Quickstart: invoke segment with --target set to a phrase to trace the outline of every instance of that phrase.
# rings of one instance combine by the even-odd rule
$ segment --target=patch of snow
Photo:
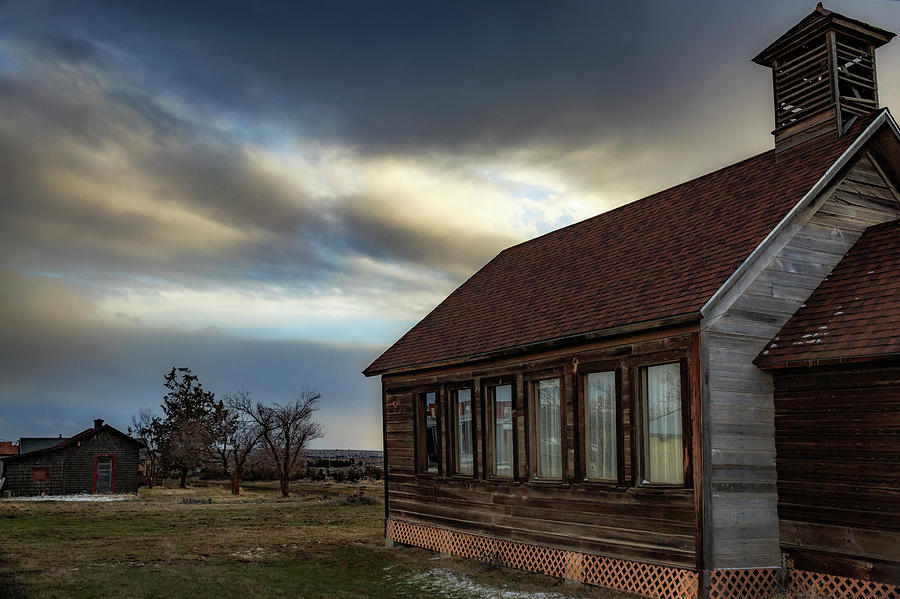
[[[79,494],[74,494],[70,495],[52,495],[21,497],[14,497],[2,500],[4,501],[27,502],[55,501],[64,502],[101,502],[124,501],[133,498],[133,496],[125,495],[101,495]]]
[[[260,559],[266,555],[266,550],[262,547],[257,547],[255,548],[250,548],[245,551],[241,551],[229,554],[230,556],[240,558],[238,559],[247,560]]]
[[[436,568],[422,573],[413,575],[396,583],[407,587],[417,595],[422,592],[427,596],[444,598],[473,597],[488,599],[565,599],[565,596],[558,593],[521,591],[492,587],[480,584],[463,575],[440,568]]]

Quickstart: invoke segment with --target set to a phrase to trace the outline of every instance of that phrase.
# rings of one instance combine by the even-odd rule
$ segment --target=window
[[[532,412],[534,419],[533,435],[535,450],[534,462],[535,476],[539,479],[562,479],[562,450],[560,384],[560,378],[549,379],[533,382],[532,407]]]
[[[32,467],[32,478],[33,482],[50,482],[50,467]]]
[[[618,459],[617,452],[618,440],[616,371],[586,373],[584,377],[584,473],[585,479],[602,480],[618,480]]]
[[[492,454],[490,468],[491,475],[498,478],[514,479],[514,440],[513,417],[513,397],[511,385],[499,385],[488,388],[489,402],[489,417],[490,445]]]
[[[464,475],[474,475],[474,461],[473,442],[474,438],[472,402],[472,389],[460,389],[455,392],[453,401],[454,435],[454,447],[455,453],[454,462],[454,473]]]
[[[419,453],[419,472],[434,474],[439,474],[440,451],[439,428],[439,413],[436,392],[428,392],[420,396],[418,449]]]
[[[645,484],[658,484],[679,485],[684,483],[683,456],[684,449],[682,425],[682,397],[680,363],[670,363],[642,368],[642,398],[643,476]]]

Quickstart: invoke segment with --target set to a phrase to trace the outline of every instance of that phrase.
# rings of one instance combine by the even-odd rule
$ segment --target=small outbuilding
[[[49,447],[2,458],[4,466],[4,481],[2,490],[13,496],[28,496],[44,494],[111,493],[136,493],[138,486],[138,456],[142,443],[97,419],[93,427]]]

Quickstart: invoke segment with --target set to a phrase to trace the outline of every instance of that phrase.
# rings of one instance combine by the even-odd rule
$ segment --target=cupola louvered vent
[[[754,58],[754,62],[773,69],[776,156],[781,160],[804,153],[840,137],[856,117],[865,115],[878,108],[875,49],[890,40],[895,34],[823,9],[820,2],[816,10]]]

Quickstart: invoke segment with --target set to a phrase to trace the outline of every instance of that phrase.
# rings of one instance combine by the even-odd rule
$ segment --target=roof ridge
[[[741,166],[748,162],[762,158],[768,154],[774,155],[774,148],[753,155],[709,172],[680,182],[617,206],[564,226],[550,231],[507,247],[500,251],[495,257],[510,250],[550,236],[578,225],[582,225],[589,222],[635,206],[663,194],[675,191],[690,184],[718,174],[724,171]]]
[[[770,154],[774,157],[775,149],[771,148],[709,172],[656,191],[648,195],[632,200],[621,205],[540,235],[520,242],[503,249],[495,257],[510,250],[550,236],[575,226],[584,224],[594,220],[637,205],[663,194],[674,192],[690,184],[697,183],[707,178],[716,176],[724,171],[740,167],[751,161],[761,159]],[[886,106],[871,111],[867,114],[859,118],[852,124],[851,129],[857,127],[863,120],[874,119],[881,112],[889,112]],[[850,129],[844,135],[822,147],[826,149],[845,141],[850,137]],[[852,137],[857,137],[861,131]]]
[[[94,434],[103,430],[108,430],[113,433],[117,434],[143,446],[143,442],[138,440],[110,425],[106,423],[98,428],[92,427],[84,430],[77,434],[65,439],[54,445],[24,453],[20,453],[13,456],[4,456],[5,459],[24,457],[50,452],[66,448],[75,443],[91,436]]]

